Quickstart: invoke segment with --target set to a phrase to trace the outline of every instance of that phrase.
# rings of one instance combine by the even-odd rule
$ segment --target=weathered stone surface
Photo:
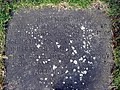
[[[108,17],[101,12],[97,10],[66,10],[62,9],[60,10],[56,8],[50,8],[46,7],[42,9],[37,9],[23,8],[19,10],[14,14],[13,18],[9,23],[8,31],[6,35],[6,54],[9,58],[5,60],[6,70],[6,76],[5,78],[6,86],[5,90],[108,90],[110,72],[111,66],[110,66],[112,58],[110,43],[111,36],[112,34],[110,28],[110,21]]]

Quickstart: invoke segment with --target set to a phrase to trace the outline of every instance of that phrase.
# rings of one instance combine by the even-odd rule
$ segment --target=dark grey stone
[[[110,44],[110,42],[112,35],[110,24],[111,24],[109,18],[105,14],[98,10],[93,9],[81,10],[67,10],[55,8],[45,7],[40,9],[23,8],[17,11],[9,23],[8,31],[6,35],[6,54],[9,58],[5,60],[6,69],[6,73],[5,82],[6,83],[5,90],[109,90],[110,78],[109,79],[110,74],[112,58],[112,50]]]

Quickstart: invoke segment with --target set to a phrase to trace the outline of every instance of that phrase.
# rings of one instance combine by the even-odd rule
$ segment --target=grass
[[[103,1],[109,5],[108,10],[109,16],[111,17],[113,34],[114,34],[113,37],[113,43],[114,47],[113,50],[114,48],[113,53],[113,57],[115,64],[113,67],[112,76],[113,74],[113,79],[112,86],[113,86],[112,90],[120,90],[120,0],[101,0]]]
[[[56,5],[63,2],[67,2],[70,6],[75,7],[85,8],[91,5],[92,2],[98,1],[98,0],[4,0],[0,0],[0,89],[2,89],[3,81],[3,75],[4,63],[3,59],[4,55],[3,54],[4,50],[5,38],[5,30],[6,32],[7,23],[11,18],[12,13],[16,10],[21,7],[30,6],[30,7],[33,6],[47,5],[50,4]],[[112,72],[113,76],[113,80],[112,85],[113,86],[112,90],[120,90],[120,24],[119,26],[120,22],[120,1],[118,0],[99,0],[100,1],[103,2],[108,5],[108,9],[106,11],[111,18],[112,20],[112,27],[114,35],[113,39],[114,49],[113,51],[114,59],[115,64]]]

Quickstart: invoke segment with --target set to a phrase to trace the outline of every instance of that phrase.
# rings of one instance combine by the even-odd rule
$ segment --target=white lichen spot
[[[61,82],[64,84],[65,84],[65,82]]]
[[[47,61],[44,62],[47,63]]]
[[[40,36],[40,38],[43,38],[43,36]]]
[[[76,48],[72,46],[70,47],[74,50]]]
[[[77,60],[74,60],[73,62],[74,64],[78,64]]]
[[[89,54],[90,54],[89,50],[84,51]]]
[[[25,32],[28,33],[28,31]]]
[[[43,78],[40,78],[40,80],[43,80]]]
[[[65,73],[68,73],[70,71],[66,70]]]
[[[57,46],[59,49],[61,45],[57,45]]]
[[[74,82],[74,84],[77,84],[77,82]]]
[[[79,65],[77,68],[78,69],[80,69]]]
[[[48,78],[43,79],[46,81]]]
[[[39,44],[37,44],[37,48],[40,48],[42,46]]]
[[[85,62],[86,61],[85,57],[82,62]]]
[[[72,55],[75,55],[74,51],[73,53],[72,51]]]
[[[70,40],[70,43],[73,43],[73,40]]]
[[[51,76],[53,77],[54,75],[52,72]]]
[[[60,43],[56,42],[56,46],[57,45]]]
[[[36,37],[33,38],[36,39]]]
[[[61,60],[59,60],[59,63],[61,63]]]
[[[39,60],[40,59],[36,59],[37,63]]]
[[[56,65],[53,65],[53,70],[54,70],[58,67]]]
[[[88,61],[88,64],[93,64],[93,62]]]
[[[86,69],[85,71],[81,71],[82,74],[87,74],[87,73]]]
[[[76,69],[73,69],[73,72],[76,72]]]
[[[81,83],[84,85],[86,83]]]
[[[85,69],[88,70],[88,68]]]
[[[87,43],[90,45],[90,44],[89,40]]]
[[[80,29],[85,30],[85,27],[83,26],[80,27],[82,28]]]
[[[93,60],[97,59],[95,58],[97,57],[93,57]]]
[[[57,72],[58,76],[60,73],[61,72]]]
[[[96,34],[92,33],[93,36]]]
[[[89,32],[92,32],[94,30],[90,29],[89,28]]]
[[[45,55],[43,52],[42,55]]]
[[[87,55],[83,55],[83,58],[87,57],[85,56]]]
[[[82,81],[82,77],[80,77],[80,81]]]
[[[48,61],[51,61],[49,58]]]
[[[72,58],[71,60],[70,58],[70,62],[73,62]]]
[[[37,30],[38,29],[34,29],[35,33]]]
[[[86,45],[86,43],[87,42],[83,41],[83,44]]]
[[[86,48],[86,45],[83,45],[83,48]]]
[[[80,73],[80,70],[77,70],[78,73]]]
[[[43,45],[43,42],[40,43]]]
[[[68,48],[66,48],[66,51],[68,51]]]
[[[79,61],[83,61],[83,60],[82,56],[79,60]]]
[[[84,33],[82,36],[85,37]]]
[[[68,79],[67,75],[65,78],[66,79]]]
[[[81,77],[83,77],[83,74],[81,73],[78,75]]]
[[[50,84],[53,84],[53,82],[50,82]]]
[[[39,60],[41,57],[42,56],[38,56]]]
[[[30,32],[27,33],[30,34]]]
[[[75,54],[77,54],[77,50],[73,50]]]
[[[42,63],[45,64],[47,62],[43,61]]]

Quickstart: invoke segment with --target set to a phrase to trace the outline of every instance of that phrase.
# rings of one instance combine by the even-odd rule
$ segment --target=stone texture
[[[55,8],[45,7],[40,9],[23,8],[14,13],[13,17],[9,23],[8,30],[6,34],[6,54],[9,58],[5,60],[6,69],[6,73],[5,82],[6,83],[5,90],[109,90],[110,78],[109,79],[110,74],[112,57],[112,50],[110,46],[110,40],[112,36],[109,18],[99,10],[92,9],[82,10],[67,10]]]

